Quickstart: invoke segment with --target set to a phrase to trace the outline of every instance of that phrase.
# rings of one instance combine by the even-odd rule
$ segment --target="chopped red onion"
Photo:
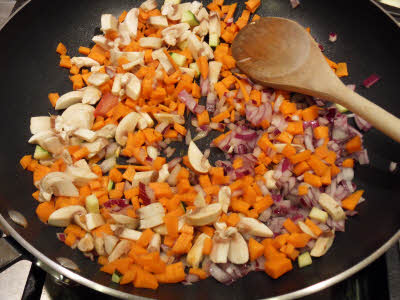
[[[209,79],[204,79],[201,75],[200,82],[201,96],[203,96],[203,97],[208,95],[209,91]]]
[[[373,85],[378,81],[379,81],[381,77],[376,74],[373,74],[371,75],[363,81],[363,85],[367,88],[371,87]]]
[[[151,201],[147,193],[146,185],[141,182],[139,182],[139,199],[141,199],[142,200],[144,205],[148,205],[151,204]]]
[[[213,277],[218,281],[224,284],[228,285],[234,282],[233,278],[227,273],[217,266],[216,264],[212,263],[209,268],[209,271],[212,277]]]
[[[66,236],[64,233],[56,233],[57,237],[61,242],[65,242]]]
[[[128,206],[129,205],[129,201],[125,199],[111,199],[107,201],[102,205],[106,208],[110,209],[114,206],[115,206],[120,209],[122,209]]]
[[[168,163],[168,169],[171,170],[182,161],[182,158],[181,157],[177,157],[173,159],[169,162]]]
[[[103,173],[108,173],[116,164],[116,160],[115,156],[113,156],[103,161],[100,165],[100,167]]]
[[[158,126],[155,127],[155,131],[159,132],[160,133],[165,133],[165,132],[170,126],[171,125],[167,122],[162,122],[156,125]]]
[[[360,130],[367,131],[372,128],[372,125],[359,116],[355,114],[354,117],[355,122],[357,126]]]
[[[196,101],[186,90],[182,90],[178,95],[179,100],[181,100],[192,113],[194,112],[197,105],[198,105]]]
[[[337,34],[332,32],[330,33],[329,34],[329,41],[332,42],[336,42],[337,38]]]

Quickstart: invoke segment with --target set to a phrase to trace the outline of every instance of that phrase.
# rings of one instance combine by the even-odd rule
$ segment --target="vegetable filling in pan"
[[[138,7],[125,11],[117,18],[109,13],[101,16],[101,35],[94,36],[92,49],[81,45],[78,57],[68,57],[66,48],[61,42],[56,50],[60,55],[60,66],[69,70],[73,90],[61,96],[56,93],[49,93],[50,104],[62,114],[31,118],[29,143],[37,145],[33,155],[25,155],[20,162],[23,168],[33,172],[33,182],[37,189],[33,196],[39,203],[35,212],[42,222],[65,229],[56,235],[60,241],[102,265],[100,270],[112,275],[111,280],[120,284],[132,284],[138,288],[157,289],[159,284],[180,282],[190,284],[210,276],[228,285],[252,271],[263,271],[274,280],[292,269],[295,263],[301,268],[311,265],[313,259],[323,256],[334,242],[335,232],[345,230],[345,218],[357,213],[354,208],[365,199],[353,182],[355,163],[368,164],[368,155],[362,144],[362,134],[347,123],[352,116],[361,130],[369,130],[369,124],[354,114],[344,114],[346,109],[309,96],[268,88],[255,84],[238,70],[231,52],[231,45],[237,33],[247,24],[260,18],[256,13],[260,0],[247,0],[245,9],[237,20],[233,17],[238,4],[224,5],[223,0],[215,0],[205,8],[200,2],[166,1],[159,10],[155,0],[147,0]],[[346,63],[337,63],[326,60],[339,77],[348,75]],[[209,148],[200,150],[198,144],[210,134],[215,136]],[[187,153],[177,154],[174,141],[187,145]],[[209,160],[211,151],[226,157],[212,164]],[[380,78],[374,77],[364,84],[369,86]],[[333,43],[338,36],[332,32],[328,37]]]

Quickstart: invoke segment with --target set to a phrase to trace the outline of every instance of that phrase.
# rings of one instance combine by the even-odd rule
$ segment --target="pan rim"
[[[108,295],[122,299],[134,299],[136,300],[153,299],[128,293],[100,284],[81,275],[73,272],[63,267],[38,250],[22,237],[7,221],[0,212],[0,224],[6,229],[7,233],[13,237],[22,247],[33,255],[37,259],[51,269],[59,273],[80,284],[97,291]],[[301,298],[318,292],[334,285],[348,278],[366,267],[381,256],[392,246],[398,241],[400,241],[400,229],[381,246],[368,256],[355,265],[340,273],[332,277],[325,280],[290,293],[268,298],[260,298],[264,300],[285,300]],[[23,9],[32,0],[26,0],[14,11],[0,27],[0,31],[7,25],[9,21]],[[400,29],[400,24],[375,1],[369,0],[396,25]]]
[[[24,248],[42,262],[55,271],[82,285],[103,293],[123,299],[136,299],[134,300],[152,299],[135,295],[120,291],[110,287],[108,287],[88,279],[63,267],[39,251],[28,242],[10,225],[4,217],[0,213],[0,222],[11,236]],[[329,287],[346,279],[366,267],[386,252],[396,241],[400,240],[400,230],[398,230],[392,237],[379,248],[367,257],[352,267],[332,277],[323,281],[296,291],[278,296],[268,298],[264,298],[264,300],[285,300],[298,298],[313,294]]]

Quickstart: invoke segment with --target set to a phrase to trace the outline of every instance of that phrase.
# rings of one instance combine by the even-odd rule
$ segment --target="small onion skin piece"
[[[10,210],[8,213],[9,216],[12,221],[17,224],[25,228],[29,227],[28,226],[28,223],[25,217],[19,212],[14,210]]]

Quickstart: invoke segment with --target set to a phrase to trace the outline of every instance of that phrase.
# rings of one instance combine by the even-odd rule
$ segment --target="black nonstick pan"
[[[142,297],[166,299],[255,299],[277,297],[284,299],[303,296],[330,286],[363,268],[385,252],[400,236],[400,173],[389,173],[389,162],[400,161],[400,145],[372,129],[364,138],[371,162],[369,166],[357,166],[355,172],[355,183],[365,191],[366,202],[359,206],[357,215],[346,221],[346,233],[338,233],[332,248],[324,257],[314,260],[312,266],[295,270],[276,280],[271,279],[262,272],[253,273],[229,286],[224,286],[211,278],[189,286],[178,284],[161,286],[157,291],[135,289],[132,285],[120,286],[112,282],[109,275],[99,271],[99,265],[86,258],[78,251],[74,251],[56,239],[56,234],[60,229],[44,225],[35,215],[37,203],[31,196],[33,189],[31,174],[20,167],[18,161],[24,154],[32,153],[33,147],[26,143],[30,136],[29,127],[29,117],[54,113],[47,98],[49,92],[67,93],[71,87],[67,71],[58,67],[59,56],[54,50],[61,40],[74,56],[78,47],[90,45],[92,36],[99,30],[100,17],[103,12],[118,15],[123,11],[139,5],[141,1],[123,0],[82,0],[56,1],[34,0],[28,4],[10,20],[0,33],[0,94],[2,115],[0,119],[0,221],[17,241],[26,249],[52,269],[84,285],[113,296],[135,299]],[[400,29],[371,2],[364,0],[342,0],[332,1],[302,0],[299,7],[292,9],[289,0],[264,0],[257,13],[263,16],[276,16],[293,19],[306,27],[310,27],[312,35],[324,48],[324,54],[336,62],[348,62],[350,76],[343,81],[357,85],[356,91],[399,117],[400,113]],[[7,212],[11,209],[19,211],[29,220],[29,226],[25,229],[14,224],[9,218]],[[55,257],[70,257],[80,267],[81,273],[74,273],[56,264]],[[361,82],[374,72],[383,78],[369,89],[362,87]],[[329,43],[328,36],[331,31],[339,35],[336,43]],[[240,1],[237,15],[244,7],[244,1]]]

